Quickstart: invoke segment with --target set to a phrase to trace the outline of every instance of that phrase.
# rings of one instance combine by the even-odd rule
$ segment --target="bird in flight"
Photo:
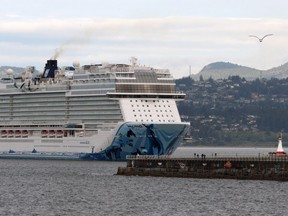
[[[274,34],[268,34],[266,35],[261,38],[260,38],[257,36],[253,35],[249,35],[249,37],[254,37],[258,39],[260,43],[261,42],[262,42],[264,38],[268,36],[272,36]]]

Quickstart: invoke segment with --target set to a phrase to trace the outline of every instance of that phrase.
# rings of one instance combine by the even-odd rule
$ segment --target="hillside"
[[[190,134],[193,138],[193,145],[230,146],[273,146],[277,140],[277,135],[279,131],[285,132],[285,139],[287,143],[288,115],[288,79],[258,79],[250,81],[243,79],[238,76],[231,76],[230,78],[217,80],[211,79],[202,81],[198,80],[194,80],[188,77],[176,80],[177,89],[186,94],[185,101],[178,101],[178,106],[179,112],[183,121],[190,122],[191,128]]]
[[[21,67],[7,66],[0,66],[0,75],[6,75],[6,74],[7,69],[11,69],[15,72],[14,73],[18,74],[16,73],[21,73],[26,69]]]
[[[199,80],[200,76],[202,76],[204,80],[205,79],[209,79],[210,77],[214,79],[222,79],[226,78],[226,79],[230,76],[238,76],[243,77],[248,80],[253,80],[259,78],[265,78],[269,79],[272,77],[282,79],[288,77],[288,63],[281,65],[282,66],[272,68],[268,70],[260,70],[227,62],[214,62],[203,67],[203,68],[198,74],[192,75],[191,76],[194,80]]]

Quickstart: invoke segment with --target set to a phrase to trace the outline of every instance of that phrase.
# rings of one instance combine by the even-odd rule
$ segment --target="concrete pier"
[[[117,175],[138,176],[148,176],[171,177],[203,178],[241,179],[262,180],[269,180],[288,181],[288,156],[275,156],[243,157],[213,157],[191,158],[176,158],[165,156],[157,156],[141,155],[139,156],[127,156],[127,166],[118,168]]]

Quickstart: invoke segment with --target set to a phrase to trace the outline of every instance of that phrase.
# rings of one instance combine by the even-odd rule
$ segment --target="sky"
[[[76,61],[83,65],[101,63],[121,63],[130,64],[129,60],[132,56],[137,58],[140,65],[169,69],[171,73],[176,79],[198,73],[206,65],[218,61],[229,62],[262,70],[266,70],[284,64],[288,62],[288,17],[288,1],[284,0],[190,0],[85,0],[78,1],[64,0],[50,1],[42,0],[0,0],[0,66],[15,66],[20,67],[35,66],[37,70],[42,71],[47,59],[56,58],[59,66],[70,66]],[[261,37],[267,34],[274,34],[265,38],[262,43],[254,37],[248,35],[255,35]]]

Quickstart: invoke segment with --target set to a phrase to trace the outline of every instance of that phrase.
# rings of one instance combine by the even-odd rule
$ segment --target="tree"
[[[199,79],[202,83],[204,81],[203,77],[204,76],[200,75]]]

